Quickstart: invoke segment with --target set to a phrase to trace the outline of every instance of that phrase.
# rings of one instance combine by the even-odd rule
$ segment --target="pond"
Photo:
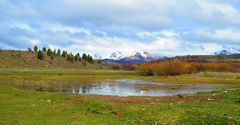
[[[117,80],[105,82],[80,83],[72,85],[71,87],[58,87],[53,91],[60,92],[64,92],[78,94],[91,94],[102,95],[123,96],[171,96],[181,94],[190,94],[200,92],[207,92],[217,90],[225,87],[223,86],[225,85],[207,84],[176,84],[158,83],[146,80],[125,79],[121,79],[123,80]]]

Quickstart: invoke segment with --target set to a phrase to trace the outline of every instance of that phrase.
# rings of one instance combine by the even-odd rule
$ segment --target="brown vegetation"
[[[237,69],[234,65],[225,63],[215,62],[206,63],[188,62],[176,60],[169,60],[167,61],[157,62],[151,63],[147,63],[143,64],[138,67],[138,71],[143,75],[164,75],[162,76],[171,75],[190,74],[192,73],[209,71],[218,72],[236,72],[237,70]]]

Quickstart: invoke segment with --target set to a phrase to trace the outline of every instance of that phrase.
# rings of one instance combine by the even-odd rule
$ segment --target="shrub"
[[[141,75],[163,75],[161,76],[172,75],[189,74],[199,72],[211,71],[220,72],[235,72],[236,70],[236,69],[233,65],[224,63],[194,63],[182,61],[176,60],[169,60],[167,61],[158,62],[152,63],[147,63],[143,64],[138,67],[138,70]]]
[[[195,64],[196,65],[197,65],[199,69],[199,71],[208,71],[223,72],[233,72],[237,71],[237,68],[233,65],[225,63],[213,62],[209,63]]]

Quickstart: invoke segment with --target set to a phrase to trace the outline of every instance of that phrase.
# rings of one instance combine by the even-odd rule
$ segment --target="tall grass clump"
[[[177,60],[169,60],[167,61],[158,62],[150,63],[145,63],[139,66],[138,69],[139,73],[142,75],[155,75],[164,76],[173,75],[190,74],[200,72],[212,71],[213,72],[234,72],[236,71],[236,67],[230,64],[224,63],[217,63],[219,62],[213,63],[194,63]]]

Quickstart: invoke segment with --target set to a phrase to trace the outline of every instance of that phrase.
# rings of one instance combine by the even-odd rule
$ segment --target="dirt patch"
[[[214,93],[213,93],[209,95],[178,95],[174,96],[156,97],[136,97],[138,96],[130,97],[126,97],[112,96],[94,95],[77,95],[74,97],[66,101],[67,104],[71,104],[80,103],[90,99],[91,100],[103,100],[112,102],[127,103],[140,103],[147,104],[162,103],[166,103],[185,102],[215,102],[219,101],[220,97],[221,96]]]

